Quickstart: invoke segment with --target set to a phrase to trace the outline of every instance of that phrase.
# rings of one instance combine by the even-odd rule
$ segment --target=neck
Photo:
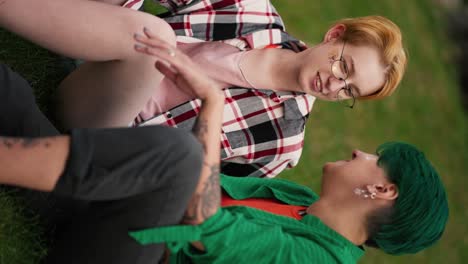
[[[343,206],[342,203],[332,203],[322,199],[314,203],[307,208],[307,213],[317,217],[326,225],[356,245],[362,245],[367,240],[368,236],[365,219],[365,214],[358,208],[352,208]]]
[[[292,51],[283,49],[262,49],[260,50],[254,49],[245,54],[239,66],[240,66],[245,76],[245,78],[257,88],[263,88],[281,91],[301,91],[298,78],[299,70],[300,53],[296,53]]]

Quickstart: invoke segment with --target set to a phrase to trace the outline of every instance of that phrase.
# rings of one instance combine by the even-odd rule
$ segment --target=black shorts
[[[31,137],[52,136],[59,135],[58,131],[39,109],[36,103],[34,95],[31,86],[18,74],[5,65],[0,63],[0,136],[25,137]]]
[[[168,127],[154,126],[154,127],[107,129],[79,129],[71,132],[71,146],[65,170],[51,194],[19,189],[26,202],[26,206],[39,215],[49,229],[54,230],[52,245],[45,263],[157,263],[162,257],[164,248],[162,244],[143,246],[139,244],[128,235],[128,231],[160,226],[174,225],[180,222],[189,200],[197,184],[202,162],[202,148],[194,136],[185,131]],[[24,79],[4,65],[0,64],[0,136],[21,137],[42,137],[59,135],[58,131],[41,112],[36,104],[32,89]]]

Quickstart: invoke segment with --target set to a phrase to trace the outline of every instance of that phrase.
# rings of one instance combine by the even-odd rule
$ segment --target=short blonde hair
[[[341,39],[353,45],[370,45],[377,48],[381,52],[382,60],[386,68],[386,80],[383,86],[380,90],[373,94],[358,98],[363,100],[380,99],[391,95],[396,89],[403,77],[406,68],[407,60],[407,56],[403,46],[401,32],[398,26],[387,18],[380,16],[367,16],[365,17],[341,19],[334,24],[336,25],[341,24],[345,25],[346,29]]]

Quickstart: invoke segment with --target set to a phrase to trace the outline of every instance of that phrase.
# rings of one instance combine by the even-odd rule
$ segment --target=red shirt
[[[275,199],[259,198],[249,198],[241,200],[236,200],[232,198],[224,192],[222,194],[221,207],[234,206],[245,206],[254,208],[258,209],[275,214],[281,215],[297,219],[298,220],[302,219],[303,215],[299,212],[303,212],[308,207],[302,206],[298,206],[285,204],[280,201]]]

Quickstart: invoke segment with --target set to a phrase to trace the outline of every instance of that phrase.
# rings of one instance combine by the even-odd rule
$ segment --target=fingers
[[[138,43],[134,45],[135,50],[138,52],[153,56],[166,60],[171,58],[169,57],[174,57],[175,55],[174,53],[174,56],[171,56],[170,52],[166,49],[161,48],[157,47],[152,47],[144,45]]]
[[[149,40],[153,40],[158,44],[157,42],[163,46],[167,49],[170,56],[173,57],[175,56],[175,52],[174,48],[167,43],[158,38],[158,37],[151,32],[148,28],[144,27],[143,30],[144,33],[147,38],[147,39],[140,38],[141,41]],[[149,43],[147,43],[147,45],[152,45]]]
[[[158,39],[156,35],[153,34],[148,28],[144,27],[143,30],[144,33],[148,38],[153,39],[153,38]]]
[[[156,37],[149,38],[147,35],[142,35],[138,33],[135,33],[134,35],[134,39],[141,44],[145,45],[146,46],[156,48],[165,49],[170,50],[168,49],[173,49],[175,48],[162,40]]]
[[[205,98],[213,93],[220,92],[215,82],[205,75],[205,74],[196,64],[192,62],[190,58],[181,51],[152,34],[148,29],[143,29],[144,34],[135,33],[134,37],[137,43],[135,45],[135,50],[141,53],[147,54],[158,58],[155,64],[155,68],[181,89],[200,98]]]
[[[154,56],[161,57],[173,57],[175,56],[175,52],[173,47],[159,43],[155,43],[154,40],[150,40],[145,38],[141,35],[137,34],[135,34],[134,38],[139,43],[135,44],[135,49],[139,52]]]
[[[135,50],[141,53],[157,57],[171,64],[174,68],[181,69],[188,66],[193,62],[189,59],[186,55],[179,51],[174,47],[162,40],[156,37],[149,32],[149,30],[145,29],[145,34],[143,35],[137,33],[133,35],[135,39],[138,43],[135,46]]]
[[[175,82],[176,77],[177,73],[172,70],[168,65],[161,61],[157,61],[155,64],[156,69],[160,71],[164,76],[168,78],[172,81]]]
[[[145,27],[143,30],[144,36],[137,33],[134,36],[136,41],[140,43],[135,45],[135,49],[140,52],[141,52],[158,57],[165,61],[157,60],[154,67],[169,79],[175,83],[178,72],[176,68],[170,66],[177,64],[176,54],[175,51],[176,49],[159,38],[155,35],[149,30]]]
[[[174,47],[161,39],[155,35],[148,29],[146,27],[143,29],[144,35],[141,35],[137,33],[134,34],[134,37],[137,42],[146,46],[157,49],[166,49],[166,51],[170,56],[174,57],[175,55],[175,47]]]

